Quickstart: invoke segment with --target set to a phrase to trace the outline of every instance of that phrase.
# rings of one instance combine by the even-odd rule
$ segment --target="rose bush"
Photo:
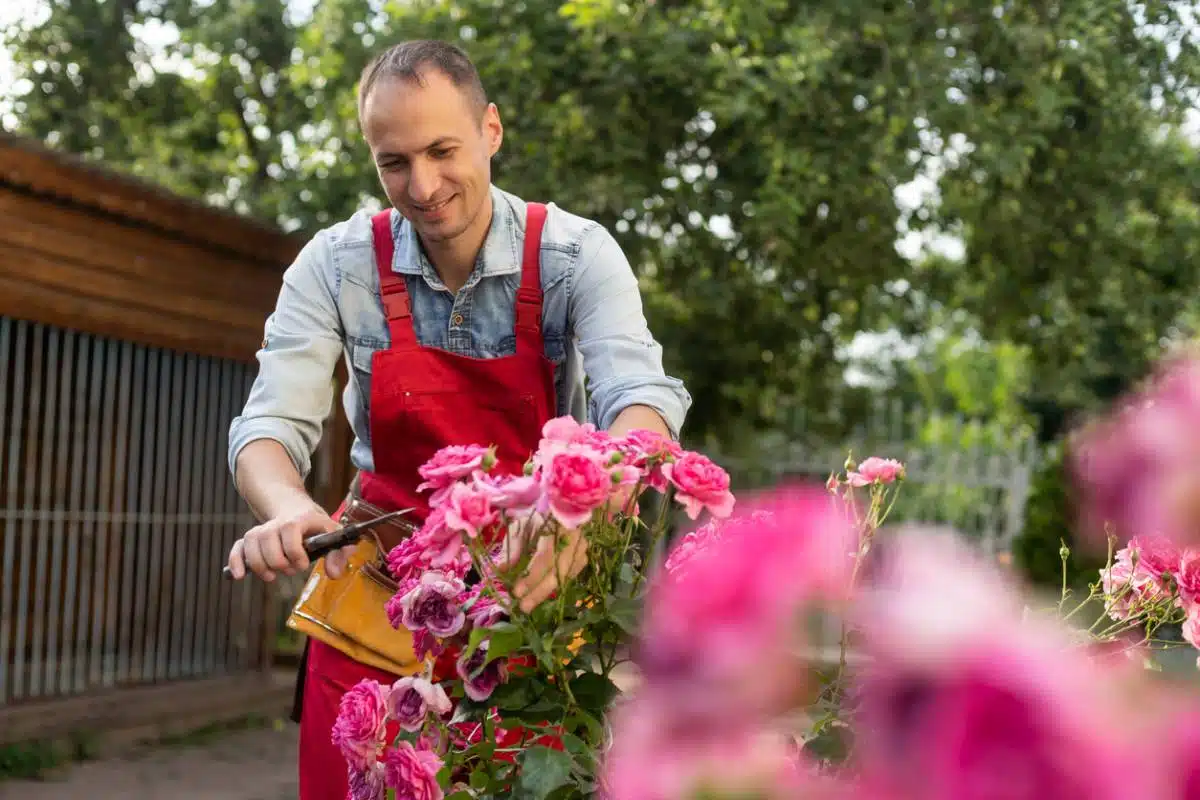
[[[713,800],[806,798],[900,800],[1012,800],[1145,797],[1200,800],[1200,701],[1150,677],[1163,648],[1200,648],[1200,542],[1190,497],[1200,496],[1200,456],[1168,434],[1173,425],[1200,425],[1200,367],[1177,361],[1138,398],[1089,429],[1075,458],[1083,527],[1103,529],[1109,557],[1082,597],[1065,580],[1070,552],[1062,545],[1063,583],[1057,598],[1044,598],[955,537],[924,529],[884,527],[907,472],[902,461],[873,456],[830,477],[824,489],[795,485],[734,502],[725,472],[705,457],[641,430],[619,439],[566,419],[553,420],[522,475],[493,475],[494,459],[486,449],[461,448],[439,454],[421,474],[438,499],[421,532],[388,555],[399,589],[388,610],[394,625],[410,630],[428,659],[426,672],[385,687],[365,682],[347,694],[333,737],[347,758],[352,798],[600,798],[604,800]],[[533,554],[572,546],[571,528],[582,531],[588,566],[560,575],[555,596],[527,612],[512,598]],[[712,518],[685,531],[659,567],[647,561],[674,502],[684,519]],[[664,494],[654,522],[642,517],[648,490]],[[619,693],[614,676],[629,667],[638,678]]]
[[[346,694],[333,739],[346,756],[352,797],[359,800],[393,797],[432,800],[446,796],[586,797],[595,794],[599,756],[606,743],[605,718],[617,693],[613,672],[628,660],[628,646],[639,622],[651,567],[646,560],[667,528],[671,501],[691,520],[707,511],[716,518],[729,516],[735,503],[725,471],[705,457],[647,430],[616,438],[566,417],[545,424],[541,443],[520,475],[497,474],[494,454],[483,445],[446,447],[421,468],[422,490],[431,492],[431,511],[420,530],[387,554],[387,564],[399,588],[386,607],[393,626],[411,632],[426,671],[385,686],[367,680]],[[558,588],[550,600],[526,612],[515,600],[521,579],[537,554],[567,548],[579,530],[587,567],[555,575]],[[641,512],[650,491],[663,495],[654,520],[644,519]]]

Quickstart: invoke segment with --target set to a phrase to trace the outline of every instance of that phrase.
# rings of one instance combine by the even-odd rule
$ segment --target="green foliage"
[[[11,97],[19,131],[135,172],[175,189],[310,232],[381,196],[355,124],[354,82],[371,51],[402,37],[436,36],[463,43],[475,58],[508,129],[494,179],[519,195],[553,201],[612,227],[641,274],[654,330],[696,399],[688,433],[723,437],[779,425],[792,406],[831,409],[828,389],[842,380],[838,349],[855,331],[877,325],[924,330],[933,308],[962,308],[978,318],[982,336],[1028,348],[1035,406],[1083,408],[1137,376],[1194,294],[1200,267],[1200,158],[1178,131],[1200,75],[1194,29],[1185,24],[1179,2],[1107,0],[1048,4],[998,4],[993,0],[915,3],[671,0],[667,2],[434,0],[389,1],[369,12],[358,0],[320,0],[310,17],[298,17],[283,0],[161,0],[149,3],[53,0],[43,22],[8,36],[20,78]],[[965,257],[906,260],[894,248],[898,218],[902,230],[950,233],[962,239]],[[938,180],[940,190],[901,207],[894,191],[922,176]]]
[[[1063,583],[1063,564],[1060,551],[1064,541],[1070,550],[1066,577],[1068,587],[1077,589],[1096,579],[1098,570],[1104,565],[1105,555],[1088,552],[1077,544],[1073,535],[1073,523],[1068,482],[1064,469],[1063,454],[1064,448],[1061,443],[1048,450],[1034,478],[1026,507],[1024,526],[1021,535],[1013,544],[1014,563],[1033,584],[1057,592]]]

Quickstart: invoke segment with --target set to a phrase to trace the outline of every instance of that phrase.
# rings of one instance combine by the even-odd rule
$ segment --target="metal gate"
[[[261,583],[223,581],[219,573],[229,546],[252,521],[233,488],[226,466],[227,427],[244,402],[254,376],[254,365],[145,346],[0,316],[0,707],[24,700],[77,694],[104,687],[139,685],[261,669],[269,652],[268,638],[273,632]]]

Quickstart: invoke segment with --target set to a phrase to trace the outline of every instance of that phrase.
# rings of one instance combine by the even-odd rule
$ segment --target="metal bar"
[[[185,526],[177,526],[175,534],[180,555],[176,572],[171,615],[175,626],[172,642],[170,678],[175,678],[190,673],[186,666],[195,657],[191,649],[196,609],[188,605],[196,596],[196,583],[200,578],[197,573],[197,551],[194,530],[185,530]],[[177,514],[190,513],[192,502],[192,491],[197,473],[204,467],[193,458],[194,436],[197,426],[195,406],[196,370],[197,357],[189,354],[186,358],[182,403],[182,444],[179,450],[180,473],[178,483]]]
[[[78,524],[68,522],[66,534],[67,564],[66,589],[63,602],[63,616],[64,622],[61,663],[66,667],[59,670],[59,693],[68,694],[77,684],[82,691],[82,670],[79,657],[87,642],[77,642],[77,631],[86,634],[85,618],[89,599],[86,590],[80,590],[78,585],[82,575],[78,565],[83,558],[82,548],[90,549],[91,541],[84,541]],[[89,373],[88,366],[88,337],[81,336],[76,357],[73,414],[70,495],[66,504],[68,509],[77,509],[81,507],[83,489],[82,476],[86,453]]]
[[[7,451],[6,504],[15,507],[18,489],[19,462],[23,437],[22,422],[25,374],[25,354],[27,322],[0,318],[0,375],[13,375],[13,407],[10,417],[6,408],[7,392],[0,392],[0,430],[7,420],[11,420],[7,433],[8,446]],[[3,560],[0,564],[0,705],[6,704],[11,678],[11,665],[10,643],[14,635],[12,610],[14,594],[20,591],[16,560],[17,524],[9,522],[4,525]],[[15,326],[15,338],[11,332]]]
[[[130,441],[130,395],[133,382],[133,345],[127,342],[111,342],[109,346],[109,362],[113,365],[108,374],[116,379],[116,427],[107,431],[103,439],[113,447],[113,457],[106,459],[102,480],[102,487],[112,486],[112,494],[100,493],[115,514],[125,509],[125,492],[133,491],[117,476],[124,476],[128,482],[130,463],[127,446]],[[108,588],[104,610],[104,653],[103,686],[115,686],[119,667],[121,645],[120,632],[129,614],[122,614],[122,594],[126,593],[128,584],[124,577],[128,562],[121,548],[127,547],[124,524],[112,523],[105,528],[108,539],[107,554],[112,563],[108,571]],[[114,392],[108,392],[110,403]],[[108,426],[111,416],[103,424]]]
[[[222,581],[219,590],[219,602],[217,618],[222,629],[218,639],[217,663],[222,671],[229,671],[229,662],[234,653],[240,637],[238,630],[242,621],[235,613],[235,590],[244,585],[245,580],[238,586],[233,586],[227,581]],[[219,425],[226,431],[232,417],[233,391],[233,365],[227,361],[221,361]],[[230,498],[229,483],[218,474],[216,486],[220,512],[226,515],[234,511]],[[233,539],[233,526],[220,526],[217,538],[219,551],[226,551]]]
[[[150,448],[146,432],[152,427],[144,422],[146,402],[146,349],[139,346],[133,348],[133,379],[127,406],[130,410],[129,428],[118,427],[117,441],[129,442],[128,470],[126,474],[126,508],[138,508],[138,491],[141,481],[142,452]],[[122,552],[120,619],[120,632],[117,649],[118,657],[117,682],[128,680],[133,669],[131,656],[135,639],[135,583],[138,572],[137,558],[138,554],[137,525],[125,524],[121,528]]]
[[[39,501],[41,508],[51,507],[52,502],[55,422],[57,414],[57,397],[59,366],[60,330],[52,326],[48,329],[46,403],[44,407],[44,426],[42,432]],[[39,697],[42,693],[41,669],[45,643],[47,574],[50,547],[45,526],[36,528],[37,548],[36,565],[34,575],[34,589],[32,647],[30,663],[30,695]]]
[[[189,594],[194,599],[188,616],[189,634],[183,643],[188,655],[185,675],[198,675],[204,670],[205,650],[205,629],[208,612],[207,606],[208,590],[212,583],[208,557],[209,551],[206,535],[207,527],[203,525],[191,530],[188,536],[189,551],[195,564],[195,581]],[[210,462],[209,455],[211,448],[208,419],[209,404],[208,399],[208,358],[196,357],[195,362],[195,386],[189,394],[197,402],[191,412],[195,420],[194,443],[195,455],[192,461],[197,465],[191,472],[188,512],[194,507],[205,510],[204,489]]]
[[[147,542],[156,538],[153,526],[138,525],[136,536],[139,566],[136,581],[134,613],[135,621],[135,637],[133,643],[136,666],[134,670],[135,679],[147,680],[151,678],[152,657],[150,653],[149,638],[153,629],[149,621],[150,586],[155,579],[153,564],[157,549]],[[138,508],[155,511],[156,486],[161,485],[161,469],[156,469],[157,464],[155,443],[160,442],[165,436],[160,405],[161,396],[160,351],[149,349],[147,353],[148,368],[146,389],[147,403],[146,424],[143,431],[146,438],[142,462],[143,473]]]
[[[242,669],[258,668],[262,666],[261,659],[264,636],[265,618],[268,604],[278,590],[279,582],[278,578],[274,585],[268,586],[259,581],[249,581],[244,589],[245,601],[249,606],[244,616],[247,622],[246,631],[246,645],[243,652]],[[234,408],[230,419],[244,407],[254,376],[249,365],[239,365],[235,368],[237,391]],[[226,479],[225,483],[235,510],[240,512],[244,510],[244,504],[230,480]],[[241,533],[239,524],[237,534]],[[281,575],[280,579],[287,577]]]
[[[210,675],[215,666],[216,641],[220,624],[218,619],[219,597],[223,582],[216,580],[216,567],[221,561],[219,550],[220,546],[219,523],[211,522],[203,527],[200,533],[203,570],[200,596],[198,604],[201,611],[201,637],[197,646],[197,653],[202,657],[197,668]],[[216,483],[219,471],[213,467],[219,457],[218,430],[220,426],[219,393],[220,363],[214,359],[205,359],[198,395],[204,403],[205,430],[203,463],[204,470],[200,508],[216,511]]]
[[[14,582],[18,600],[15,618],[18,622],[15,649],[13,685],[13,698],[24,697],[29,658],[26,650],[28,633],[30,588],[24,578],[31,573],[35,529],[28,520],[21,525],[21,549],[20,566]],[[30,332],[32,341],[31,374],[28,391],[29,411],[25,418],[28,429],[21,437],[32,444],[37,434],[41,417],[41,398],[43,377],[44,331],[40,325],[33,325]],[[23,506],[34,507],[38,448],[34,445],[26,448],[26,462],[23,477],[24,498]]]
[[[59,638],[63,630],[63,619],[65,608],[61,599],[68,589],[65,565],[67,559],[64,526],[61,522],[51,524],[51,539],[52,545],[47,587],[49,611],[46,617],[47,639],[44,694],[56,694],[58,681],[64,667],[59,650]],[[54,480],[51,489],[53,507],[66,506],[71,437],[70,413],[74,379],[74,348],[76,332],[64,329],[59,402],[57,442],[55,449]]]
[[[179,636],[172,633],[172,621],[179,622],[178,617],[174,612],[174,599],[182,593],[183,566],[187,563],[186,558],[176,558],[178,532],[173,522],[169,521],[161,528],[158,538],[162,540],[163,560],[160,577],[156,675],[161,678],[175,677],[178,661],[170,658],[172,640]],[[170,352],[172,368],[169,439],[171,445],[166,456],[164,510],[170,516],[179,513],[180,470],[183,465],[181,455],[183,427],[189,424],[182,416],[184,367],[187,357]]]
[[[90,510],[96,508],[98,487],[102,499],[107,500],[108,496],[103,485],[110,470],[98,470],[101,428],[110,428],[113,389],[109,359],[105,359],[106,343],[101,337],[93,337],[90,376],[85,470],[88,477],[83,500],[83,509]],[[100,683],[103,634],[104,579],[107,569],[107,542],[106,529],[92,520],[83,522],[83,537],[89,544],[89,557],[82,569],[85,577],[90,575],[90,601],[91,623],[84,647],[89,643],[86,674],[82,669],[75,690],[81,692]],[[81,614],[81,635],[88,617],[89,606],[85,605]],[[106,434],[102,441],[108,447],[112,439]]]

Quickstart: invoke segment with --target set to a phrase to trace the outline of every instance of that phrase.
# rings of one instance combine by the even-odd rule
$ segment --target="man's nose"
[[[425,204],[435,199],[440,186],[440,177],[435,165],[422,160],[413,165],[411,169],[408,192],[412,200],[418,204]]]

